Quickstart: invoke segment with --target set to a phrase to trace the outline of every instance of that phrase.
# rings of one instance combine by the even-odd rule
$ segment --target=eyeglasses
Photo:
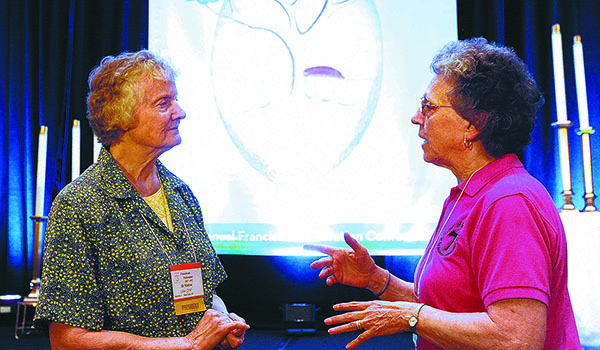
[[[426,117],[428,117],[431,110],[434,110],[440,108],[454,108],[453,106],[449,105],[437,105],[431,104],[431,103],[428,98],[424,95],[421,99],[421,101],[420,112]]]

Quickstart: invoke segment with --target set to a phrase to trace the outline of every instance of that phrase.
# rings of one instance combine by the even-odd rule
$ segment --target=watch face
[[[411,317],[408,322],[410,327],[414,327],[416,325],[418,320],[415,316],[411,316]]]

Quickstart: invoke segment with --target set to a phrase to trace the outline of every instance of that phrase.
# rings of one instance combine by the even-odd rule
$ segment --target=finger
[[[328,246],[311,244],[307,244],[302,247],[306,250],[309,250],[318,251],[325,254],[330,255],[334,253],[338,248],[336,248]]]
[[[348,322],[346,321],[348,320],[340,318],[340,316],[332,316],[334,317],[330,317],[324,320],[324,323],[327,325],[332,325],[344,322]]]
[[[333,307],[334,310],[339,311],[361,311],[367,309],[370,304],[370,302],[349,302],[345,303],[335,304]]]
[[[367,249],[365,248],[355,239],[348,233],[346,232],[344,235],[345,242],[354,250],[352,251],[358,252],[367,251]]]
[[[353,322],[356,321],[360,319],[360,316],[355,313],[349,312],[350,313],[346,313],[330,317],[324,320],[324,323],[328,325],[332,325],[344,323],[350,323],[350,321],[355,330],[356,328],[356,323]]]
[[[233,334],[233,336],[240,338],[240,337],[243,339],[246,329],[240,328],[235,328],[228,334]],[[251,327],[246,323],[244,319],[233,313],[229,313],[230,317],[232,320],[240,322],[248,326],[248,330]]]
[[[347,344],[346,349],[353,349],[357,347],[363,343],[367,340],[373,337],[373,336],[369,331],[365,331],[358,336],[354,340]]]
[[[228,334],[227,333],[226,340],[227,342],[231,348],[236,348],[242,345],[244,341],[244,336],[243,332],[241,336],[237,336],[232,332]]]
[[[216,346],[212,349],[215,350],[215,349],[222,350],[231,348],[231,346],[228,341],[227,337],[220,342],[219,346]]]
[[[332,276],[327,277],[326,281],[327,285],[331,286],[332,285],[338,282],[337,281],[337,280],[334,275],[330,275]]]
[[[246,329],[242,328],[233,328],[227,335],[226,339],[231,347],[236,348],[240,346],[244,341],[245,333]],[[243,318],[234,313],[229,313],[230,319],[236,322],[241,323],[248,326]]]
[[[326,266],[320,271],[319,276],[322,279],[334,275],[334,272],[333,267],[329,266]]]
[[[236,337],[243,337],[245,334],[245,330],[237,328],[232,330],[231,333],[232,334]]]
[[[355,322],[350,322],[352,323],[348,323],[338,326],[328,329],[328,333],[333,335],[343,333],[357,331],[356,324]]]
[[[228,333],[238,329],[244,331],[250,328],[250,326],[244,322],[243,321],[239,321],[233,320],[230,319],[230,323],[226,325],[227,331]]]
[[[310,267],[313,269],[317,269],[322,268],[327,266],[331,266],[333,262],[333,258],[331,256],[327,256],[319,259],[311,263]]]
[[[235,349],[239,347],[243,344],[243,340],[239,339],[235,338],[237,339],[231,341],[231,342],[228,341],[229,346],[231,349]]]
[[[235,329],[247,330],[251,327],[249,325],[244,322],[235,322],[235,327],[232,328],[232,330]]]
[[[233,320],[246,323],[245,319],[244,319],[238,315],[234,313],[229,313],[229,317]]]

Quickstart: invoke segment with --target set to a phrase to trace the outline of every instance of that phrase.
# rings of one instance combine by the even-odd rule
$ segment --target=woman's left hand
[[[351,302],[334,305],[334,310],[339,311],[350,311],[324,320],[327,325],[346,323],[327,330],[331,334],[336,334],[353,331],[364,330],[360,335],[346,346],[347,349],[353,349],[373,337],[409,331],[408,321],[417,304],[404,302],[371,301],[367,302]]]
[[[236,349],[243,344],[245,336],[245,330],[237,328],[230,331],[227,335],[222,341],[215,349],[222,350]],[[244,319],[234,313],[229,313],[230,318],[235,321],[239,321],[245,323]]]

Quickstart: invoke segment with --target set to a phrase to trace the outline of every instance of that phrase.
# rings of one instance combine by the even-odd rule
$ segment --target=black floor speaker
[[[286,333],[291,334],[299,334],[312,333],[316,332],[315,307],[313,304],[297,303],[283,305],[283,328]]]

